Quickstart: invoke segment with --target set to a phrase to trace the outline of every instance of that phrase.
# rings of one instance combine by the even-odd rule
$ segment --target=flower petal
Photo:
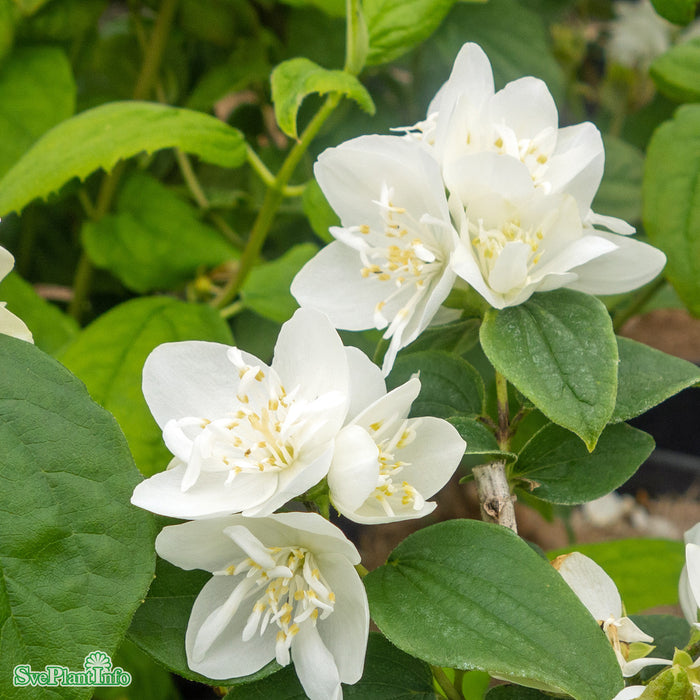
[[[33,337],[31,332],[24,322],[15,315],[5,308],[5,304],[0,302],[0,333],[12,336],[27,342],[33,343]]]
[[[195,644],[207,619],[228,600],[234,588],[246,576],[242,574],[238,576],[214,576],[203,588],[194,603],[186,632],[186,649],[189,667],[194,671],[213,679],[223,679],[248,675],[260,669],[275,657],[275,637],[277,630],[276,625],[269,625],[262,635],[255,635],[247,641],[242,641],[242,632],[252,609],[253,601],[248,604],[242,604],[224,627],[211,639],[200,639],[199,644],[203,646],[208,643],[206,655],[202,658],[198,658],[195,652]]]
[[[617,619],[621,617],[622,611],[622,602],[617,588],[612,580],[602,568],[592,560],[578,552],[574,552],[556,558],[552,563],[592,615],[597,621],[606,621],[611,617]]]
[[[0,280],[4,278],[14,267],[14,258],[11,253],[1,246],[0,247]]]
[[[132,504],[158,514],[183,519],[198,519],[230,514],[254,507],[270,498],[277,488],[278,478],[276,473],[238,474],[233,482],[226,484],[227,472],[202,472],[196,483],[185,492],[182,491],[182,482],[186,472],[185,465],[179,465],[171,469],[155,474],[137,485],[131,498]]]
[[[386,394],[386,385],[380,368],[376,365],[359,349],[351,346],[345,348],[350,372],[351,399],[347,418],[351,420],[364,409]]]
[[[647,686],[635,685],[633,686],[629,686],[620,691],[612,700],[634,700],[640,697],[645,690]]]
[[[326,646],[335,659],[341,682],[351,684],[356,683],[362,676],[369,629],[369,614],[367,597],[363,583],[353,566],[344,558],[336,554],[329,553],[318,557],[319,567],[336,597],[335,611],[327,619],[320,622],[318,626],[319,632]]]
[[[342,690],[336,661],[325,645],[315,625],[310,620],[300,624],[299,629],[292,642],[291,653],[297,675],[306,694],[310,700],[342,700]]]
[[[546,129],[556,129],[558,125],[558,114],[555,102],[547,86],[542,80],[532,77],[524,77],[509,83],[501,90],[496,93],[489,104],[489,118],[495,124],[503,123],[512,129],[517,135],[519,139],[533,139]]]
[[[145,361],[143,372],[143,392],[152,414],[162,429],[169,420],[193,416],[207,418],[217,418],[231,411],[239,383],[238,373],[228,357],[229,346],[218,343],[202,341],[185,341],[163,344],[155,348]],[[266,365],[251,355],[242,353],[246,362],[267,369]]]
[[[347,515],[360,507],[373,491],[377,484],[379,473],[378,450],[377,446],[365,429],[357,425],[349,425],[342,430],[336,439],[333,458],[328,476],[331,500],[340,513]]]
[[[405,418],[408,414],[412,404],[420,392],[420,380],[415,376],[403,384],[397,387],[375,402],[356,417],[353,423],[367,429],[374,424],[383,422],[394,417]]]
[[[597,231],[597,237],[605,238],[614,243],[617,249],[571,270],[578,274],[578,280],[567,285],[569,288],[596,295],[615,294],[631,291],[653,280],[662,270],[667,259],[663,252],[649,245],[623,236]]]
[[[647,666],[662,665],[672,665],[672,661],[666,659],[650,657],[644,657],[630,661],[626,661],[622,667],[622,673],[625,678],[629,678],[634,676]]]

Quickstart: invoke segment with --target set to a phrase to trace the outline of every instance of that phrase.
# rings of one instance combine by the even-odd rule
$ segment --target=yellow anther
[[[500,136],[494,143],[495,147],[499,149],[503,148],[504,143],[502,138]]]
[[[545,154],[540,154],[537,158],[537,162],[541,164],[545,164],[548,160],[547,156],[543,155]]]
[[[362,225],[359,227],[360,233],[365,234],[365,235],[370,233],[370,229],[369,225],[365,225]]]
[[[263,371],[261,370],[259,370],[255,376],[256,381],[260,382],[264,379],[265,375]]]

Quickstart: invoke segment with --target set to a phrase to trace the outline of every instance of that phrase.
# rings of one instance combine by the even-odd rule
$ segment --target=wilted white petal
[[[5,308],[5,302],[0,302],[0,333],[12,336],[27,342],[33,343],[33,336],[31,332],[24,322],[15,315]]]
[[[646,686],[636,685],[634,686],[629,686],[620,691],[612,700],[634,700],[640,697],[646,688]]]
[[[629,678],[634,676],[647,666],[666,665],[671,665],[673,661],[666,659],[647,657],[637,659],[621,663],[621,669],[624,677]]]

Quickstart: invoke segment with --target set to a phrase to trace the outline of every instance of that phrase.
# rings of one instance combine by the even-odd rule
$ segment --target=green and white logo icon
[[[54,687],[58,686],[69,687],[125,687],[131,684],[132,679],[131,674],[120,667],[113,667],[111,657],[103,651],[95,650],[86,655],[82,671],[71,671],[67,667],[59,665],[47,665],[43,671],[32,671],[30,664],[20,664],[14,667],[13,674],[13,686],[18,687]]]

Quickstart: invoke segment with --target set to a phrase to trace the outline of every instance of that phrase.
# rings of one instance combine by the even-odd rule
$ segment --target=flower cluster
[[[305,692],[313,700],[342,697],[341,683],[356,683],[362,675],[369,620],[366,593],[354,566],[361,562],[357,550],[336,527],[315,512],[274,512],[294,501],[311,500],[303,495],[326,484],[329,499],[339,512],[355,522],[374,523],[421,517],[436,506],[427,500],[449,480],[464,454],[465,442],[448,422],[435,418],[407,418],[421,387],[417,377],[388,393],[379,368],[357,349],[345,346],[327,318],[316,310],[300,309],[281,329],[271,366],[239,349],[216,343],[192,341],[161,345],[147,358],[143,374],[143,392],[173,457],[168,469],[141,482],[133,492],[132,503],[156,513],[191,521],[163,529],[156,542],[158,555],[184,569],[201,568],[214,574],[195,601],[187,630],[186,647],[189,668],[217,680],[252,674],[274,659],[284,666],[292,660]]]
[[[13,336],[28,342],[33,342],[33,338],[31,333],[25,323],[7,309],[4,302],[0,302],[0,333]],[[14,258],[7,250],[0,246],[0,280],[7,276],[14,266]]]
[[[604,151],[601,135],[591,122],[560,128],[555,103],[545,84],[532,76],[513,81],[496,93],[489,60],[477,44],[465,44],[458,56],[450,77],[431,102],[425,120],[405,129],[404,136],[365,135],[322,152],[315,167],[316,179],[342,224],[330,230],[336,240],[305,265],[292,284],[292,292],[301,305],[324,311],[336,327],[351,330],[382,328],[390,342],[384,361],[385,374],[390,370],[397,353],[436,319],[456,280],[465,282],[491,306],[498,309],[523,303],[534,293],[566,287],[592,294],[615,294],[629,291],[654,279],[665,263],[665,256],[655,248],[627,237],[635,230],[621,220],[593,212],[591,205],[603,175]]]

